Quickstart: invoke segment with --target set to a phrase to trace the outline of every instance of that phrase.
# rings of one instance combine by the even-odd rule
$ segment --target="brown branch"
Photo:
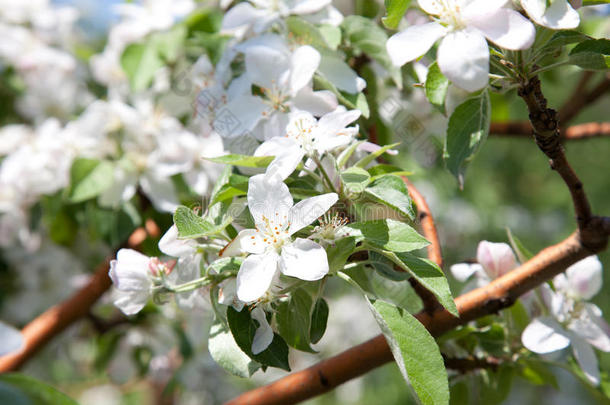
[[[0,357],[0,373],[13,371],[19,368],[51,340],[80,318],[87,316],[91,308],[95,303],[110,287],[112,283],[108,275],[109,263],[117,254],[113,254],[102,262],[91,277],[86,285],[66,300],[50,308],[26,325],[22,330],[25,346],[18,352]],[[138,228],[133,232],[124,246],[134,248],[140,245],[148,235],[157,236],[153,232],[158,232],[158,227],[149,219],[144,228]]]
[[[560,142],[560,134],[559,123],[556,111],[547,107],[547,101],[542,93],[540,81],[536,75],[520,86],[518,94],[525,102],[527,106],[535,140],[542,152],[546,154],[550,161],[551,168],[560,175],[571,193],[579,229],[582,233],[592,218],[591,209],[582,184],[567,160],[562,146]],[[583,233],[584,243],[588,242],[585,234]]]
[[[561,140],[581,140],[599,137],[610,136],[610,122],[590,122],[567,127],[561,131],[560,136]],[[510,136],[527,138],[531,137],[533,131],[530,123],[526,121],[511,121],[507,122],[492,122],[490,128],[490,135]]]
[[[511,305],[520,296],[562,272],[569,266],[580,260],[605,248],[605,244],[598,244],[594,250],[582,244],[578,230],[560,243],[543,250],[524,264],[484,287],[476,289],[459,297],[455,301],[460,317],[456,318],[443,308],[431,314],[422,311],[416,316],[432,335],[437,337],[454,328],[486,315],[493,314]],[[231,401],[226,405],[256,405],[293,404],[322,394],[347,381],[362,375],[379,366],[392,360],[392,354],[382,334],[372,339],[304,370],[293,373],[270,384],[245,393]],[[608,234],[605,223],[610,221],[604,218],[596,218],[589,224],[607,244]]]
[[[575,117],[588,105],[594,102],[603,95],[607,94],[610,89],[610,77],[606,76],[590,91],[588,92],[583,91],[586,86],[577,87],[573,95],[559,111],[559,119],[562,124],[562,126],[570,121]]]

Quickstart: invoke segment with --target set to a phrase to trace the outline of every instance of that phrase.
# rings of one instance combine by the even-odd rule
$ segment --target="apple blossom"
[[[328,261],[324,248],[312,240],[300,238],[292,239],[292,235],[315,220],[329,209],[339,198],[334,192],[306,199],[294,204],[289,190],[278,175],[270,176],[261,174],[250,177],[248,191],[248,206],[257,228],[241,230],[231,245],[239,246],[242,252],[251,254],[243,261],[237,276],[237,296],[241,301],[252,302],[262,297],[269,288],[278,270],[285,275],[309,281],[319,280],[328,273]]]
[[[486,38],[500,47],[512,50],[528,49],[533,43],[535,36],[534,26],[516,11],[503,7],[508,0],[418,0],[419,6],[427,13],[433,16],[436,21],[420,25],[411,26],[391,37],[385,45],[394,65],[401,66],[425,54],[437,40],[442,39],[437,52],[438,64],[443,74],[459,87],[472,92],[484,87],[488,84],[489,62],[489,52]]]
[[[602,317],[602,312],[597,306],[586,301],[590,299],[600,291],[602,284],[602,264],[596,256],[590,256],[569,267],[564,274],[560,274],[553,279],[554,291],[546,285],[541,289],[550,316],[541,316],[533,319],[523,332],[521,339],[524,346],[533,352],[541,354],[554,352],[565,348],[571,345],[574,356],[586,376],[593,384],[598,385],[600,380],[597,358],[592,346],[604,352],[610,352],[610,327]]]

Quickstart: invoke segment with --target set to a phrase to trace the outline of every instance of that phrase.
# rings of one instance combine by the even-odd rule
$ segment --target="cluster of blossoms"
[[[564,274],[559,274],[548,284],[544,284],[536,290],[528,293],[521,300],[532,319],[522,332],[521,340],[525,348],[535,353],[542,354],[552,353],[571,346],[575,358],[587,379],[594,385],[600,385],[600,375],[597,358],[593,347],[605,352],[610,352],[610,326],[602,317],[602,311],[594,304],[589,302],[602,288],[602,264],[596,256],[590,256],[569,267]],[[509,244],[481,241],[478,247],[476,264],[461,263],[452,266],[451,271],[455,278],[462,282],[473,278],[463,289],[467,290],[486,285],[517,267],[515,255]]]

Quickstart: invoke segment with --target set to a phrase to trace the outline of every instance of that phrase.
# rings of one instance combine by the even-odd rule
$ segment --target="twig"
[[[19,352],[0,357],[0,373],[13,371],[17,369],[56,336],[77,320],[87,315],[94,304],[110,287],[112,283],[108,276],[109,262],[115,257],[114,253],[100,264],[85,286],[68,299],[50,308],[26,325],[22,331],[25,344]],[[149,220],[144,228],[138,228],[133,232],[124,246],[134,248],[140,245],[146,238],[150,231],[159,230],[155,223]]]
[[[456,318],[443,308],[431,314],[420,312],[416,316],[432,335],[437,337],[450,330],[478,318],[495,313],[511,305],[521,295],[531,290],[565,270],[570,265],[605,248],[600,243],[594,251],[584,246],[577,231],[560,243],[543,250],[521,266],[483,287],[473,290],[455,299],[455,302],[461,317]],[[245,393],[231,401],[226,405],[256,405],[293,404],[317,396],[392,360],[392,355],[383,335],[379,335],[372,339],[304,370],[293,373],[270,384]],[[598,218],[592,222],[600,238],[608,239],[608,230],[604,223],[610,219]]]
[[[560,142],[560,130],[556,111],[547,107],[547,101],[542,93],[540,81],[536,75],[520,86],[518,94],[525,102],[527,106],[535,140],[540,149],[545,153],[550,160],[551,168],[560,175],[566,184],[571,194],[579,229],[582,233],[592,218],[591,209],[582,184],[567,160],[562,146]]]
[[[610,122],[589,122],[568,127],[562,130],[560,134],[560,139],[565,140],[580,140],[598,137],[610,136]],[[525,121],[512,121],[507,122],[492,122],[490,128],[490,134],[495,135],[522,137],[531,137],[533,131],[530,123]]]

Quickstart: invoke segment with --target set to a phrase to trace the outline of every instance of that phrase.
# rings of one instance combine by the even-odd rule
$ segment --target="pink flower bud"
[[[497,278],[505,274],[516,267],[516,258],[510,246],[505,243],[494,243],[486,241],[481,241],[478,246],[477,255],[477,261],[480,263],[487,274],[492,280]]]

